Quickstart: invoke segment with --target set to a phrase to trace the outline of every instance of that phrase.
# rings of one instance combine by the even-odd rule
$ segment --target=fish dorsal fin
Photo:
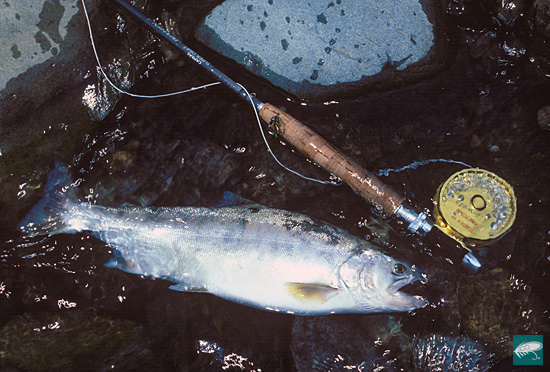
[[[265,208],[265,207],[241,196],[237,194],[233,193],[229,191],[225,191],[221,200],[216,204],[212,207],[219,207],[242,206],[249,206],[260,207]]]
[[[169,286],[169,289],[178,291],[187,292],[208,292],[208,289],[201,287],[191,285],[184,283],[179,283]]]
[[[303,283],[289,282],[285,285],[288,293],[294,298],[299,300],[315,302],[319,303],[323,303],[327,301],[331,298],[339,293],[339,289],[334,287],[322,284],[310,283]]]

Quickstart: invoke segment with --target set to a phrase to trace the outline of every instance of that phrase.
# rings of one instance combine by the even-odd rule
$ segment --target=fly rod
[[[142,22],[157,35],[168,42],[210,73],[213,77],[236,93],[244,100],[253,104],[262,120],[279,135],[301,153],[348,184],[352,189],[386,216],[395,218],[406,223],[409,231],[423,235],[431,231],[434,224],[423,212],[418,213],[405,202],[405,198],[385,184],[374,174],[366,170],[310,128],[282,110],[271,104],[262,102],[255,97],[249,95],[245,89],[211,64],[194,51],[125,1],[121,0],[114,0],[120,5]],[[476,271],[481,267],[480,263],[470,251],[462,260],[463,264],[471,270]]]

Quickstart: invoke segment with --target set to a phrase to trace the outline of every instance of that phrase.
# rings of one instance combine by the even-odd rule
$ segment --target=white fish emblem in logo
[[[530,353],[532,353],[536,356],[533,360],[537,360],[541,358],[540,357],[536,355],[535,351],[538,351],[542,349],[543,345],[541,342],[535,341],[528,341],[530,342],[525,342],[519,345],[514,351],[514,352],[517,356],[521,358],[526,355]]]

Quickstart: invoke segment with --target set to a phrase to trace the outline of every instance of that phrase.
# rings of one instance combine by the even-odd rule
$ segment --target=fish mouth
[[[421,278],[417,277],[415,278],[402,279],[395,282],[389,289],[386,301],[397,311],[409,311],[424,307],[428,304],[428,300],[421,296],[414,293],[419,287],[422,282]]]

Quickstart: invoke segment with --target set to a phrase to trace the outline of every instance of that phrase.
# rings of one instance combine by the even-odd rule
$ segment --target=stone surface
[[[425,68],[433,56],[436,43],[434,32],[435,14],[433,5],[428,1],[409,0],[375,1],[352,1],[330,0],[309,2],[304,0],[299,1],[281,0],[226,0],[209,14],[197,31],[198,39],[211,48],[237,61],[249,70],[291,93],[306,99],[344,94],[348,91],[367,86],[380,85],[382,79],[393,78],[381,84],[383,85],[419,78],[428,72]]]
[[[61,44],[66,38],[69,21],[78,11],[77,6],[78,0],[57,0],[41,2],[30,0],[22,0],[12,1],[8,0],[0,3],[0,24],[4,24],[0,29],[0,66],[2,66],[0,77],[0,90],[4,89],[8,81],[24,72],[33,66],[44,62],[59,53]]]
[[[21,0],[16,2],[8,0],[0,2],[0,157],[18,149],[23,149],[34,141],[44,141],[44,136],[56,131],[66,137],[81,138],[83,128],[88,128],[96,120],[102,120],[112,109],[121,95],[109,86],[97,68],[80,0]],[[140,67],[133,63],[135,59],[141,59],[142,48],[151,47],[152,41],[142,37],[127,41],[136,31],[121,34],[126,26],[124,17],[116,18],[118,8],[111,6],[100,9],[98,2],[86,1],[98,51],[103,66],[114,82],[122,89],[130,89],[137,75],[145,72],[147,65]],[[121,35],[115,38],[111,36],[115,26]],[[52,147],[55,141],[50,138],[47,142]],[[128,49],[136,51],[137,56],[131,55]]]
[[[89,57],[85,26],[79,0],[52,0],[42,1],[24,0],[15,2],[7,0],[0,4],[0,141],[0,154],[5,155],[11,151],[29,145],[32,141],[61,126],[63,121],[71,127],[71,117],[66,113],[76,107],[83,112],[84,119],[88,116],[87,111],[82,109],[81,99],[74,90],[78,84],[84,84],[87,77],[95,77],[89,73],[93,62]],[[90,6],[95,13],[96,7]],[[58,102],[59,106],[52,103]]]

